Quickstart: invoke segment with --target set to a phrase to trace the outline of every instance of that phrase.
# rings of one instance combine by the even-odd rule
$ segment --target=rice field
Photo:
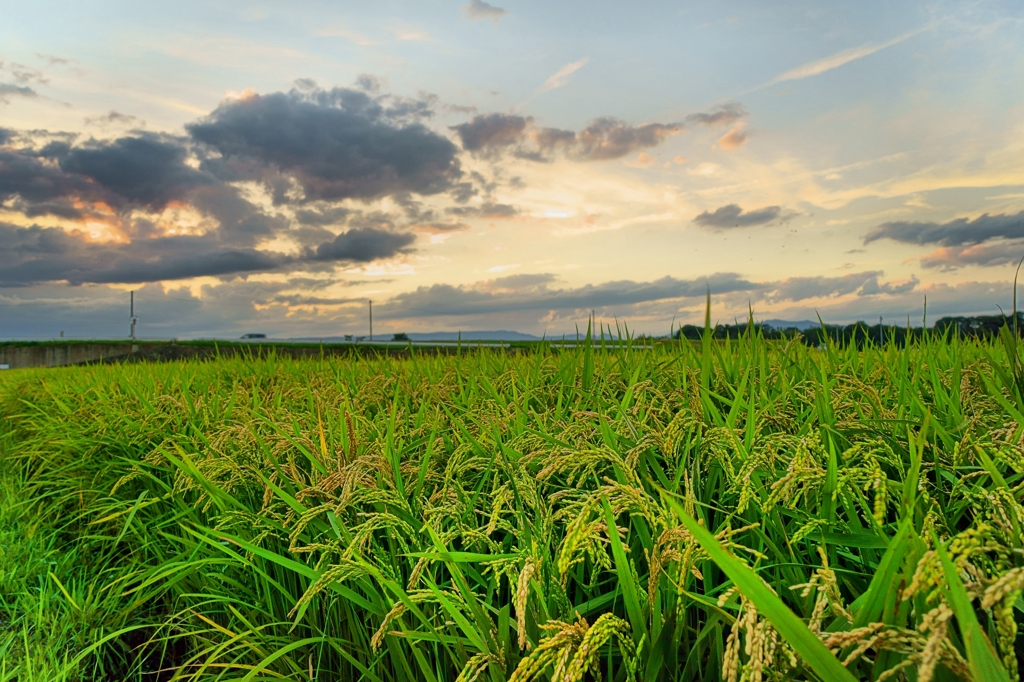
[[[1024,649],[1017,630],[1024,618],[1024,372],[1011,334],[991,343],[933,337],[877,346],[809,348],[798,341],[765,341],[752,330],[740,340],[548,347],[517,354],[485,349],[448,357],[293,360],[274,357],[0,372],[0,680],[409,680],[444,681],[715,680],[1018,680]]]

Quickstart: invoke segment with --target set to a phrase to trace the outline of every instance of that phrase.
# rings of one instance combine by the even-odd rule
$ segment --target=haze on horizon
[[[700,323],[709,288],[717,321],[745,318],[750,306],[762,319],[919,320],[926,295],[930,320],[946,314],[991,314],[1010,307],[1014,269],[1024,250],[1024,7],[1014,2],[808,2],[625,3],[495,1],[342,3],[184,2],[5,3],[0,43],[0,338],[117,336],[127,334],[127,291],[135,290],[142,337],[232,336],[251,331],[292,338],[364,333],[367,299],[374,300],[374,333],[497,328],[551,336],[572,332],[589,314],[626,321],[638,333],[666,334],[671,323]]]

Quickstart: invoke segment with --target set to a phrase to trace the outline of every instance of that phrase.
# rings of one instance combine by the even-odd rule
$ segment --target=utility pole
[[[136,340],[136,326],[138,319],[134,313],[134,291],[130,291],[130,309],[131,331],[131,338],[133,345]]]
[[[372,312],[372,300],[369,300],[369,340],[373,342]]]

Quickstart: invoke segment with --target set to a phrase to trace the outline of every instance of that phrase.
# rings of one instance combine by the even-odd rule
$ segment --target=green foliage
[[[519,354],[478,349],[455,357],[285,359],[276,357],[5,372],[0,382],[0,681],[15,680],[505,680],[879,680],[1019,679],[1018,629],[1024,604],[1024,423],[1016,343],[931,336],[902,344],[808,347],[797,340],[770,341],[752,324],[737,338],[638,346],[619,329],[613,344],[588,334],[579,346],[547,345]]]

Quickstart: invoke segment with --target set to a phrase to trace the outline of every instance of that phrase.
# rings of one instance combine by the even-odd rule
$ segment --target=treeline
[[[826,339],[842,345],[867,343],[883,344],[888,342],[903,343],[909,340],[920,339],[926,330],[922,327],[877,324],[872,325],[860,321],[847,325],[834,325],[826,324],[802,330],[794,327],[778,328],[768,324],[754,323],[752,331],[765,339],[776,340],[799,338],[808,345],[821,345]],[[962,338],[991,338],[999,334],[999,330],[1004,327],[1014,328],[1014,317],[1002,315],[966,317],[942,317],[927,334]],[[749,323],[716,325],[712,331],[712,339],[738,339],[748,333]],[[673,334],[676,339],[700,340],[704,334],[704,328],[694,325],[683,325]],[[1024,312],[1017,312],[1016,330],[1019,335],[1024,335]]]

